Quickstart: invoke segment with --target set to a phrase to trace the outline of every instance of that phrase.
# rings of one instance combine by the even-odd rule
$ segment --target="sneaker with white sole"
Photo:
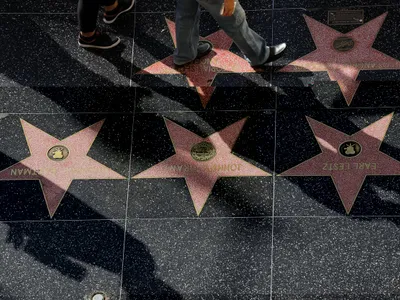
[[[120,38],[112,38],[108,35],[98,30],[97,29],[95,33],[93,36],[89,37],[85,37],[80,34],[79,33],[78,45],[81,47],[85,48],[104,49],[110,49],[116,47],[120,42]]]
[[[131,10],[132,9],[135,2],[135,0],[118,0],[118,5],[114,10],[110,11],[104,13],[103,21],[107,24],[110,24],[116,21],[119,16]]]

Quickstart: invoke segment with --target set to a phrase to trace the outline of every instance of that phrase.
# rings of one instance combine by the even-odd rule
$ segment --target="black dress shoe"
[[[286,43],[283,43],[269,47],[270,51],[270,54],[268,58],[265,63],[261,64],[262,65],[253,66],[254,69],[265,69],[267,66],[267,64],[278,59],[283,56],[284,53],[287,47]]]
[[[196,58],[197,59],[199,59],[206,56],[211,52],[213,48],[213,44],[211,42],[207,41],[199,41],[198,46],[198,52]],[[180,68],[184,67],[193,62],[193,61],[186,63],[181,65],[175,64],[175,67]]]
[[[270,47],[270,55],[266,62],[267,63],[274,61],[278,59],[283,56],[284,53],[287,47],[286,43],[283,43],[273,46]]]

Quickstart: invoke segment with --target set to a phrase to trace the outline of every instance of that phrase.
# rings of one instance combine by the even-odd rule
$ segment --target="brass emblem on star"
[[[62,161],[66,159],[69,155],[69,150],[64,146],[59,145],[52,147],[48,152],[47,154],[48,158],[49,158],[54,161]]]
[[[333,44],[334,49],[338,50],[336,51],[344,52],[348,51],[354,48],[355,43],[353,39],[349,37],[347,37],[343,36],[345,37],[340,37],[335,40]]]
[[[342,156],[350,158],[358,156],[360,154],[362,149],[360,144],[354,141],[349,141],[340,145],[339,150],[339,151]]]
[[[192,147],[191,151],[191,155],[194,160],[199,161],[206,161],[210,160],[216,156],[216,150],[214,146],[211,143],[207,142],[200,142]]]

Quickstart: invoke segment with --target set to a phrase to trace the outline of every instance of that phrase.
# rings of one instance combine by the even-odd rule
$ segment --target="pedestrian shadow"
[[[22,251],[47,267],[56,270],[66,277],[81,283],[91,272],[90,268],[99,268],[119,276],[123,273],[122,291],[127,299],[182,299],[179,294],[157,277],[156,272],[157,267],[146,245],[125,231],[122,222],[108,220],[87,205],[75,198],[73,202],[80,203],[74,208],[86,212],[94,220],[38,222],[5,222],[9,227],[6,242],[12,245],[17,250]],[[121,260],[125,257],[123,267]],[[98,278],[103,280],[107,278]]]

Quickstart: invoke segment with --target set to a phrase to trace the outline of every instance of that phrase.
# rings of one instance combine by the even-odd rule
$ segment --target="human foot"
[[[119,16],[131,10],[133,7],[135,0],[118,0],[118,4],[116,8],[110,11],[106,11],[104,14],[103,21],[108,24],[110,24],[116,21]]]

